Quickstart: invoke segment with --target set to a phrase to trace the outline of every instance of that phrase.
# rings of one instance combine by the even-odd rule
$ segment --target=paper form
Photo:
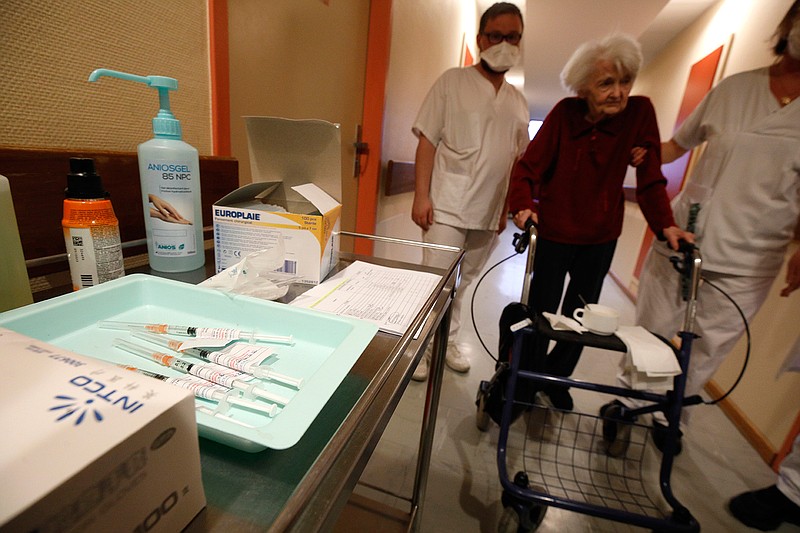
[[[383,331],[399,335],[404,333],[440,280],[441,276],[429,273],[387,267],[356,261],[328,280],[297,297],[290,305],[308,308],[340,315],[362,319],[375,323]]]

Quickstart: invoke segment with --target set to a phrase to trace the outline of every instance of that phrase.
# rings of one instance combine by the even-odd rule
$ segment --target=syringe
[[[173,334],[192,337],[214,339],[258,341],[290,345],[294,344],[292,335],[285,336],[261,334],[253,331],[244,331],[234,328],[205,328],[194,326],[175,325],[152,323],[143,323],[116,321],[98,321],[98,327],[106,329],[129,330],[144,330],[159,334]]]
[[[187,354],[217,363],[232,369],[241,371],[259,378],[272,380],[278,382],[300,389],[303,383],[303,379],[293,377],[274,371],[271,367],[258,365],[248,366],[245,368],[238,368],[231,365],[229,359],[225,357],[224,353],[217,351],[213,351],[200,348],[181,348],[182,342],[170,338],[160,334],[155,334],[148,331],[132,331],[132,336],[143,339],[178,352]]]
[[[234,424],[251,429],[257,427],[238,420],[230,416],[224,414],[214,409],[209,408],[205,406],[196,405],[195,410],[206,414],[213,417],[220,418]]]
[[[223,375],[209,364],[195,364],[161,352],[152,351],[148,348],[132,343],[123,339],[118,338],[114,340],[114,346],[144,358],[152,360],[181,372],[199,377],[226,387],[238,389],[275,403],[285,405],[289,402],[289,398],[273,393],[237,378]]]
[[[137,367],[122,365],[118,365],[122,368],[142,374],[185,389],[190,390],[194,393],[196,397],[219,402],[225,402],[255,411],[262,412],[272,417],[277,413],[277,406],[274,404],[262,404],[235,396],[229,392],[225,392],[221,389],[230,389],[214,383],[193,376],[177,378],[141,369]]]

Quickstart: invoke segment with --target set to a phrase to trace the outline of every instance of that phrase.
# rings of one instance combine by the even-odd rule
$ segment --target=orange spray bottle
[[[114,213],[108,193],[103,188],[100,176],[95,171],[93,158],[70,158],[70,171],[67,177],[62,224],[71,275],[73,291],[89,287],[124,276],[124,269],[118,220]]]

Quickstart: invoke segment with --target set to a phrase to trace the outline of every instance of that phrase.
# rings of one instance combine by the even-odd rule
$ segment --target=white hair
[[[615,65],[620,73],[630,75],[633,81],[637,75],[643,60],[640,45],[634,38],[626,34],[616,33],[601,39],[584,43],[573,53],[561,72],[561,81],[564,88],[576,94],[588,88],[589,81],[599,61],[608,61]]]

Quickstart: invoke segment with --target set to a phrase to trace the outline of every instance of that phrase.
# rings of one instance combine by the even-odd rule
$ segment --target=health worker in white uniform
[[[523,23],[520,11],[514,4],[502,2],[491,6],[481,18],[477,40],[481,61],[474,66],[449,69],[435,83],[424,100],[412,129],[418,140],[415,161],[415,192],[411,219],[422,229],[424,242],[464,248],[466,252],[461,267],[461,282],[453,303],[446,363],[454,371],[465,372],[471,367],[468,359],[456,342],[461,320],[460,313],[464,290],[482,269],[506,223],[506,196],[511,168],[528,144],[529,113],[524,96],[505,80],[505,73],[519,61]],[[454,253],[425,248],[422,259],[425,265],[446,268],[455,258]],[[414,379],[420,381],[427,379],[430,349],[415,371]]]
[[[786,259],[785,279],[779,280],[781,297],[797,297],[796,289],[800,286],[800,250],[787,254],[800,214],[800,25],[800,0],[796,0],[778,26],[773,51],[776,59],[773,65],[729,76],[714,87],[680,127],[671,140],[662,144],[662,161],[668,164],[705,141],[706,147],[685,188],[673,201],[673,211],[677,223],[693,233],[702,255],[703,280],[698,293],[696,327],[685,391],[687,396],[699,394],[745,331],[739,313],[723,292],[736,302],[749,323],[762,306]],[[653,243],[640,276],[636,314],[637,324],[670,339],[681,329],[686,304],[682,299],[679,276],[669,261],[670,252],[659,243]],[[663,437],[663,424],[655,419],[653,436],[658,446]],[[684,409],[681,422],[685,422],[688,412]]]

